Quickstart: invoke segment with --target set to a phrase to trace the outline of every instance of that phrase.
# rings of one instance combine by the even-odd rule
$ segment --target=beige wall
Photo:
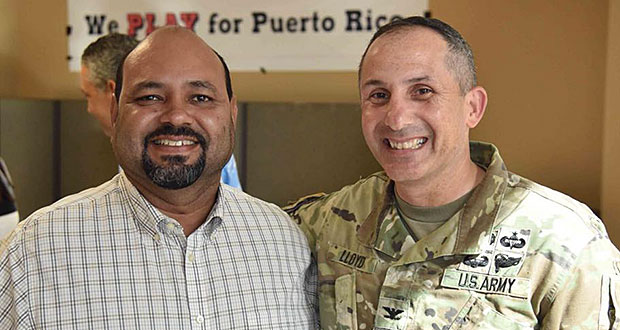
[[[602,192],[602,215],[605,220],[609,231],[616,245],[620,245],[620,1],[610,0],[609,17],[606,89],[604,120],[603,153]]]
[[[611,49],[618,46],[618,0],[598,0],[589,1],[575,0],[473,0],[467,1],[431,0],[432,15],[445,20],[460,30],[473,46],[479,69],[479,82],[489,90],[490,102],[485,118],[471,136],[475,139],[490,140],[500,147],[509,169],[569,194],[596,209],[602,208],[613,236],[620,236],[620,226],[610,221],[617,219],[619,194],[612,183],[619,180],[614,168],[618,157],[617,117],[613,110],[618,108],[617,90],[620,86],[612,66],[618,67],[618,50],[607,53],[608,31]],[[76,74],[67,72],[66,58],[66,0],[36,1],[0,0],[0,98],[10,97],[56,99],[81,99]],[[312,73],[233,73],[233,82],[240,101],[291,102],[330,102],[357,103],[356,76],[354,72]],[[280,168],[265,167],[256,173],[256,185],[279,174]],[[285,133],[290,122],[280,121],[273,128]],[[285,142],[284,148],[295,148],[295,141]],[[320,126],[318,133],[332,134]],[[370,160],[364,169],[369,169],[374,166]],[[605,164],[605,177],[601,178],[601,170]],[[604,121],[607,133],[603,136]],[[611,65],[606,67],[606,57]]]

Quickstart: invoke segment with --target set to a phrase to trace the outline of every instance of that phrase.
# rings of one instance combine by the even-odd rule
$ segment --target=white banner
[[[135,35],[138,40],[142,39],[157,27],[174,24],[191,28],[224,57],[233,71],[304,71],[355,70],[366,44],[377,28],[395,18],[416,15],[424,15],[428,10],[428,0],[325,0],[303,1],[280,0],[262,1],[240,0],[98,0],[68,0],[68,28],[69,70],[79,71],[81,54],[88,45],[102,35],[113,32]]]

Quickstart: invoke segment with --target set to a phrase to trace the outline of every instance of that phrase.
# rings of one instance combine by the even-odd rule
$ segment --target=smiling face
[[[471,118],[470,94],[463,95],[453,72],[446,66],[447,43],[437,32],[424,27],[407,27],[381,36],[371,45],[361,66],[360,89],[363,133],[370,150],[391,179],[398,184],[415,183],[432,184],[437,178],[448,177],[470,164],[468,138],[469,129],[475,126],[480,118]]]
[[[224,68],[214,53],[202,40],[189,30],[181,29],[162,29],[153,33],[128,56],[124,64],[123,86],[120,95],[118,113],[115,118],[112,142],[117,159],[129,178],[142,186],[154,185],[167,189],[181,189],[200,181],[209,185],[218,183],[221,170],[230,157],[234,142],[234,126],[237,111],[235,99],[229,100],[226,90]]]

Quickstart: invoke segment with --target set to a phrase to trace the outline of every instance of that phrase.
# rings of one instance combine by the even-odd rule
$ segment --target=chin
[[[390,179],[395,182],[414,182],[419,180],[423,177],[423,173],[421,173],[420,169],[413,167],[404,168],[384,167],[384,169]]]

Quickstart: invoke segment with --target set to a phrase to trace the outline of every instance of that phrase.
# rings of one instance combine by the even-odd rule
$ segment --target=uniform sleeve
[[[620,309],[620,273],[618,269],[620,262],[620,254],[607,237],[598,237],[589,243],[577,258],[573,267],[567,270],[555,290],[549,310],[543,318],[542,329],[548,330],[555,329],[613,329],[618,329],[620,322],[616,314],[616,310]]]
[[[0,329],[20,329],[25,328],[30,329],[34,329],[30,314],[27,293],[26,273],[24,270],[23,258],[20,257],[20,251],[17,247],[9,245],[11,236],[6,240],[0,243],[0,307]]]

